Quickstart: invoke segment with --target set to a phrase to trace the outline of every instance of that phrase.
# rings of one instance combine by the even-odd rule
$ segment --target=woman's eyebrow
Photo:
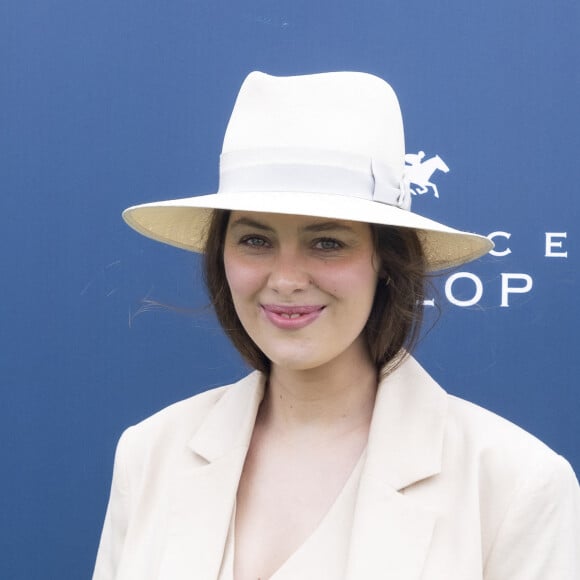
[[[246,226],[268,232],[274,232],[273,228],[270,227],[260,222],[250,218],[246,217],[241,217],[236,219],[231,223],[230,227],[233,228],[240,226]]]
[[[316,222],[309,224],[301,228],[301,231],[308,233],[314,233],[332,231],[341,231],[349,233],[354,232],[353,228],[341,222],[329,220],[323,220],[325,221]],[[243,216],[231,221],[230,228],[235,228],[241,226],[245,226],[267,232],[274,232],[275,228],[269,226],[261,222],[251,218]]]
[[[341,231],[351,233],[354,231],[353,228],[343,223],[334,221],[326,221],[317,222],[304,227],[303,230],[306,232],[314,232],[337,231]]]

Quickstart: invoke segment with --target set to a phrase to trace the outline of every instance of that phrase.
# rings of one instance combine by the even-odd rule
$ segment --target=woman
[[[188,250],[204,251],[207,287],[220,322],[240,352],[256,371],[235,384],[210,391],[171,406],[124,432],[118,447],[110,499],[94,579],[290,579],[521,580],[580,577],[580,493],[570,465],[537,440],[501,418],[445,393],[409,355],[420,327],[425,273],[473,260],[491,249],[488,239],[449,228],[410,212],[410,194],[404,178],[404,148],[401,115],[395,95],[383,80],[361,73],[336,73],[280,78],[252,72],[242,86],[224,139],[218,194],[135,206],[123,214],[129,224],[144,235]]]

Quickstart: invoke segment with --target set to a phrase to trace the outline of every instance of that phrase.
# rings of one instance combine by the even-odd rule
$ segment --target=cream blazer
[[[489,412],[445,393],[411,356],[399,368],[380,383],[369,436],[366,461],[362,469],[345,575],[346,580],[580,580],[580,490],[570,464],[528,433]],[[215,580],[218,575],[238,484],[264,388],[264,378],[257,371],[231,386],[217,388],[170,406],[123,433],[117,448],[111,493],[93,580]]]

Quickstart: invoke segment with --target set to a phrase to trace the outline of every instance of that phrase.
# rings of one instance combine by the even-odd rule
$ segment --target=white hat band
[[[253,192],[306,192],[330,194],[361,198],[387,204],[407,210],[410,208],[410,193],[401,179],[399,188],[394,186],[395,181],[389,167],[365,157],[338,151],[302,150],[284,151],[284,156],[280,155],[280,150],[255,150],[230,152],[222,154],[220,160],[220,178],[219,193]]]

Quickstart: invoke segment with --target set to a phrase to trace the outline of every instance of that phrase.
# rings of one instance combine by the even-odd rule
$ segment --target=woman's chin
[[[283,357],[270,358],[273,367],[275,367],[280,370],[295,371],[308,371],[322,366],[321,364],[315,361],[306,360],[302,358]]]
[[[270,342],[267,348],[261,348],[271,362],[273,367],[277,367],[279,370],[298,371],[311,371],[325,368],[328,372],[333,365],[344,366],[344,365],[357,367],[367,364],[369,359],[365,344],[360,335],[354,342],[345,345],[329,344],[330,340],[325,341],[325,348],[318,343],[307,341],[301,344],[296,342],[292,345],[286,344],[278,344],[278,348],[271,348],[275,345]]]
[[[325,365],[329,361],[323,357],[318,357],[311,353],[306,354],[293,352],[294,353],[275,352],[277,353],[266,353],[273,366],[281,370],[296,371],[307,371],[315,369]]]

